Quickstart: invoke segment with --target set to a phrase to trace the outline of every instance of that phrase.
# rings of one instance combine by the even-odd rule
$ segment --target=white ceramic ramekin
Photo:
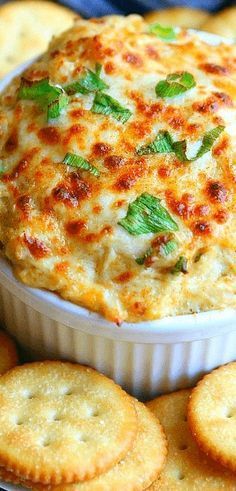
[[[120,327],[85,309],[63,300],[53,293],[30,288],[22,284],[15,278],[7,261],[1,257],[0,262],[0,320],[17,340],[31,352],[33,357],[62,358],[76,361],[93,366],[114,379],[131,393],[141,398],[150,398],[159,393],[166,392],[193,384],[203,372],[207,372],[219,365],[236,359],[236,310],[214,311],[133,324],[124,323]],[[0,84],[1,91],[13,77],[29,64],[25,64],[7,77]],[[211,34],[199,33],[209,44],[216,44],[221,39]]]
[[[123,323],[120,327],[85,309],[63,300],[53,293],[25,286],[15,279],[10,266],[5,259],[0,259],[0,320],[20,343],[31,352],[34,357],[64,358],[90,365],[110,376],[130,392],[142,398],[149,398],[160,392],[165,392],[193,384],[200,375],[223,363],[236,359],[236,311],[232,310],[216,311],[170,318],[155,321],[132,324]]]

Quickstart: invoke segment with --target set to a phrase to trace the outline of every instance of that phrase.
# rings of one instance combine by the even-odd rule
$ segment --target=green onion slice
[[[226,128],[222,125],[219,125],[205,134],[203,137],[202,143],[194,159],[195,160],[201,157],[210,150],[216,140],[224,130]]]
[[[149,33],[156,35],[158,37],[163,40],[167,42],[172,41],[176,39],[176,33],[174,28],[167,26],[163,26],[158,23],[154,23],[149,26]]]
[[[137,257],[135,260],[137,264],[142,265],[143,265],[146,259],[151,256],[153,252],[153,248],[151,247],[146,251],[147,252],[142,255],[144,256]]]
[[[61,93],[58,98],[48,105],[47,119],[49,120],[58,118],[63,110],[64,109],[65,109],[68,104],[69,100],[67,94],[63,93]]]
[[[174,239],[170,239],[166,244],[162,244],[160,247],[160,254],[163,256],[167,256],[173,252],[178,246],[176,241]],[[145,253],[144,252],[143,256],[137,257],[135,260],[139,265],[143,265],[148,257],[149,257],[153,254],[154,250],[152,247],[149,247]]]
[[[177,274],[181,272],[185,274],[188,272],[187,267],[187,261],[186,257],[182,256],[181,255],[173,268],[172,267],[171,273],[173,274]]]
[[[138,235],[150,233],[154,233],[168,231],[174,231],[178,230],[178,226],[165,208],[160,203],[160,199],[153,196],[148,193],[143,193],[131,203],[129,205],[126,217],[117,222],[132,235]]]
[[[86,94],[93,92],[100,91],[108,88],[109,87],[100,77],[102,67],[100,64],[96,64],[95,71],[94,73],[91,69],[86,69],[86,74],[78,80],[64,87],[64,89],[68,95],[72,95],[77,93]]]
[[[107,116],[110,115],[114,118],[122,123],[124,123],[131,117],[132,113],[129,109],[123,106],[116,100],[107,94],[101,92],[97,92],[95,96],[91,110],[93,113],[102,114]]]
[[[55,100],[60,94],[62,90],[61,88],[54,86],[49,83],[49,78],[45,78],[38,81],[32,82],[22,78],[18,93],[18,98],[26,100],[35,100],[43,106],[49,104]]]
[[[20,87],[18,93],[18,98],[24,100],[32,100],[37,102],[43,109],[47,107],[48,120],[58,118],[63,110],[68,104],[68,98],[61,87],[55,86],[49,83],[49,78],[45,78],[41,80],[33,82],[27,80],[22,77]]]
[[[5,167],[2,160],[0,160],[0,175],[4,174],[5,170]]]
[[[62,162],[63,163],[70,166],[82,169],[88,171],[95,176],[98,177],[100,176],[100,171],[81,156],[71,153],[67,153],[64,158]]]
[[[171,240],[169,240],[166,244],[162,244],[160,248],[160,251],[163,256],[167,256],[173,252],[178,246],[177,242],[173,239]]]
[[[149,144],[148,145],[139,147],[136,151],[139,155],[155,154],[156,153],[168,153],[166,154],[173,152],[173,143],[172,138],[168,131],[159,131],[154,141]]]
[[[185,72],[178,72],[168,75],[166,79],[158,82],[155,88],[156,94],[158,97],[165,98],[171,98],[179,95],[184,93],[197,85],[193,76],[193,75],[188,72],[184,71]]]
[[[195,156],[191,158],[188,158],[186,153],[187,149],[187,144],[186,140],[178,141],[174,142],[171,136],[168,131],[159,131],[155,140],[146,146],[142,146],[136,149],[136,152],[140,155],[144,155],[160,153],[174,153],[178,159],[182,162],[188,162],[195,161],[201,157],[206,153],[210,151],[213,145],[216,140],[224,130],[226,128],[221,125],[204,134],[201,145]]]

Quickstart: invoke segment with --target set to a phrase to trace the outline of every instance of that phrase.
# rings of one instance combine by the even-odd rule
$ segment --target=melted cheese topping
[[[0,238],[2,251],[11,262],[18,277],[26,284],[58,292],[64,298],[98,312],[114,322],[137,321],[235,306],[236,278],[235,246],[236,242],[235,204],[236,162],[236,46],[221,43],[217,46],[211,46],[202,40],[197,34],[181,31],[175,41],[167,43],[148,33],[148,26],[139,16],[133,15],[126,18],[115,16],[87,21],[79,20],[72,29],[53,41],[47,53],[24,73],[24,77],[33,82],[49,76],[51,83],[64,86],[78,79],[84,67],[94,71],[96,63],[102,64],[101,78],[110,86],[105,92],[131,110],[132,116],[124,125],[110,116],[90,112],[95,94],[77,94],[71,97],[69,104],[59,118],[48,124],[45,110],[35,101],[18,100],[17,94],[21,79],[15,79],[2,95],[0,113],[0,159],[4,170],[0,180]],[[117,223],[126,215],[128,205],[145,191],[159,198],[180,229],[174,234],[178,247],[166,257],[161,254],[161,246],[168,238],[168,234],[147,234],[133,236]],[[207,154],[192,162],[180,162],[174,154],[137,155],[136,148],[151,142],[159,130],[168,130],[174,140],[187,140],[189,153],[195,154],[205,133],[218,125],[224,125],[225,129]],[[180,96],[169,99],[156,98],[155,87],[158,81],[179,70],[191,72],[197,85]],[[67,152],[79,154],[100,170],[99,178],[84,170],[75,169],[61,163]],[[188,260],[187,273],[171,274],[172,269],[181,255]],[[151,245],[155,252],[141,265],[134,260],[147,252]]]

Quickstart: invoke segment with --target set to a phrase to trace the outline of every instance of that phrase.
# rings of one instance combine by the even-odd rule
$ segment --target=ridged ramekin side
[[[219,365],[236,359],[236,331],[206,339],[189,342],[175,342],[173,337],[173,343],[135,343],[110,339],[95,334],[93,335],[80,331],[79,326],[75,329],[51,319],[27,305],[4,287],[0,285],[0,320],[23,347],[29,350],[34,358],[62,358],[87,364],[110,376],[135,396],[146,399],[162,393],[193,385],[201,374],[209,371]]]

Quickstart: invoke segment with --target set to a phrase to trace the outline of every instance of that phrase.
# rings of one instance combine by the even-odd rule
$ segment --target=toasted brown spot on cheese
[[[130,52],[128,52],[123,55],[124,62],[125,60],[128,63],[134,65],[132,66],[141,67],[143,65],[143,61],[140,55],[136,53]]]
[[[106,62],[104,68],[105,72],[108,74],[113,74],[115,72],[116,68],[115,64],[113,62],[109,61],[110,62]]]
[[[44,127],[39,130],[38,135],[39,138],[42,143],[49,145],[57,145],[60,141],[60,134],[57,128],[56,127],[48,126],[49,127]]]
[[[31,208],[32,200],[30,196],[28,195],[22,195],[18,197],[16,203],[17,208],[22,212],[25,218],[27,218],[29,215]]]
[[[102,208],[103,209],[101,205],[95,205],[93,208],[93,212],[96,214],[100,214],[102,212]]]
[[[10,174],[5,174],[3,175],[3,179],[4,181],[8,181],[13,180],[19,178],[22,173],[26,171],[35,155],[39,152],[39,148],[35,147],[30,150],[24,154],[23,158],[21,159],[17,165]]]
[[[227,222],[227,221],[229,217],[229,213],[225,210],[222,209],[220,210],[214,214],[214,217],[217,223],[222,224],[226,222]]]
[[[194,110],[201,113],[207,113],[216,112],[219,108],[219,103],[217,99],[214,97],[212,96],[207,99],[201,102],[197,102],[193,103],[193,110]]]
[[[212,230],[211,231],[211,226],[208,222],[200,221],[198,222],[196,222],[193,227],[194,232],[198,235],[208,235],[210,234]]]
[[[169,192],[167,192],[167,200],[170,207],[174,213],[185,219],[189,219],[192,214],[193,210],[192,203],[192,196],[189,200],[189,196],[184,196],[183,194],[182,199],[177,199]]]
[[[165,179],[170,176],[172,172],[172,168],[169,166],[165,165],[161,165],[158,169],[158,174],[160,178]]]
[[[130,168],[130,169],[119,177],[116,182],[114,186],[114,188],[120,191],[123,191],[131,189],[135,184],[144,174],[146,169],[145,168],[144,163],[141,159],[139,162],[137,162],[135,166]]]
[[[73,124],[66,132],[66,134],[63,139],[63,144],[64,146],[68,145],[73,138],[76,137],[80,136],[84,131],[84,127],[80,124]]]
[[[135,301],[133,305],[133,309],[136,314],[140,316],[143,316],[144,315],[146,311],[146,307],[144,303],[139,301]]]
[[[26,73],[27,75],[27,80],[31,82],[38,80],[40,80],[48,77],[48,72],[47,70],[37,69],[32,68],[34,69],[29,68]]]
[[[18,143],[18,133],[16,128],[14,128],[5,145],[5,150],[10,153],[15,151],[17,149]]]
[[[97,156],[102,156],[107,154],[111,151],[112,147],[109,144],[101,142],[100,142],[93,144],[93,153]]]
[[[147,54],[151,59],[158,60],[160,59],[160,56],[156,48],[152,45],[147,45],[146,48],[146,52]]]
[[[218,75],[228,75],[229,73],[229,71],[227,67],[211,63],[203,63],[199,65],[199,68],[207,73]]]
[[[209,206],[205,204],[200,204],[202,205],[198,205],[194,206],[193,214],[200,217],[209,215],[210,211],[210,207]]]
[[[85,112],[82,108],[78,108],[80,109],[75,109],[71,111],[70,111],[69,115],[70,113],[71,118],[75,119],[79,119],[79,118],[83,117],[83,116]]]
[[[42,241],[37,238],[29,236],[25,233],[23,239],[25,244],[29,250],[32,256],[33,256],[37,259],[41,259],[49,255],[50,251],[50,250]]]
[[[127,272],[124,272],[115,277],[114,280],[115,281],[119,283],[124,283],[130,281],[133,276],[133,273],[129,271],[125,271]]]
[[[86,221],[84,220],[74,220],[69,222],[68,222],[65,227],[67,232],[71,235],[76,235],[82,233],[80,232],[86,230],[87,226]]]
[[[65,261],[64,261],[57,263],[54,268],[57,272],[61,274],[65,274],[68,270],[69,266],[69,263]]]
[[[55,200],[63,203],[69,206],[75,207],[78,206],[80,201],[90,197],[91,195],[91,185],[83,180],[81,179],[79,175],[75,173],[71,173],[67,181],[65,181],[58,185],[53,189],[52,194]]]
[[[194,111],[196,111],[200,113],[213,113],[217,111],[218,111],[221,106],[228,106],[228,107],[232,106],[232,100],[230,96],[224,93],[216,92],[214,92],[211,96],[204,100],[200,102],[194,102],[192,106]]]
[[[221,104],[226,106],[231,107],[233,106],[233,102],[232,99],[229,94],[227,94],[223,92],[214,92],[214,96],[221,102]]]
[[[86,235],[81,236],[81,240],[84,242],[91,243],[98,242],[105,236],[111,234],[113,230],[112,226],[108,225],[107,225],[103,227],[102,230],[97,233],[90,233]]]
[[[112,171],[118,169],[123,166],[125,165],[126,161],[124,157],[117,155],[110,155],[104,159],[104,164],[108,169]]]
[[[225,154],[228,146],[229,146],[229,142],[228,137],[226,134],[225,136],[223,136],[219,142],[220,143],[216,143],[212,151],[213,155],[216,156],[220,156]]]
[[[210,181],[207,186],[207,193],[212,202],[217,202],[222,203],[226,201],[227,199],[227,194],[228,194],[227,190],[222,183],[221,183],[217,181]]]

